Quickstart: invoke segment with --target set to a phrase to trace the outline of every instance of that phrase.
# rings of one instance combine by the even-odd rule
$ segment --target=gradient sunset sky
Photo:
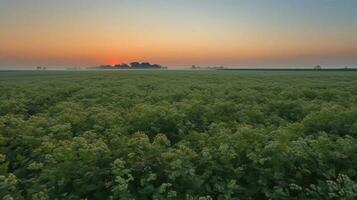
[[[0,67],[35,66],[88,66],[136,61],[147,61],[173,67],[196,65],[208,66],[219,65],[234,67],[307,67],[319,64],[325,66],[357,66],[357,0],[0,0]]]

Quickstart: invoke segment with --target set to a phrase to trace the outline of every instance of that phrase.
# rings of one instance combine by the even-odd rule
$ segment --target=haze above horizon
[[[128,63],[134,61],[145,61],[175,67],[195,65],[208,66],[238,66],[253,67],[261,66],[272,67],[313,66],[318,64],[325,66],[357,66],[357,0],[223,0],[219,1],[209,0],[204,1],[196,0],[153,0],[149,1],[131,0],[93,0],[89,1],[83,0],[72,1],[68,0],[57,1],[53,0],[0,0],[0,67],[39,66],[91,66],[105,64]]]

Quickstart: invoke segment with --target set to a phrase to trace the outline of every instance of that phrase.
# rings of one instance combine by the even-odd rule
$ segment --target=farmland
[[[189,200],[230,199],[357,199],[357,72],[327,71],[181,71],[136,70],[136,71],[0,71],[0,199],[89,199],[185,199]]]

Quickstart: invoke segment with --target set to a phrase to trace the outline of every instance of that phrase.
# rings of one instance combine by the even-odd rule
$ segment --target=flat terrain
[[[170,70],[138,71],[0,71],[0,198],[19,199],[191,199],[357,199],[357,71],[172,71]]]

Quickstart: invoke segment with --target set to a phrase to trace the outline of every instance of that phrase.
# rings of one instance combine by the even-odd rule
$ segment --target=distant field
[[[357,71],[268,71],[264,70],[246,71],[242,70],[202,71],[149,71],[0,71],[0,198],[11,195],[15,199],[186,199],[190,200],[227,199],[357,199]]]

